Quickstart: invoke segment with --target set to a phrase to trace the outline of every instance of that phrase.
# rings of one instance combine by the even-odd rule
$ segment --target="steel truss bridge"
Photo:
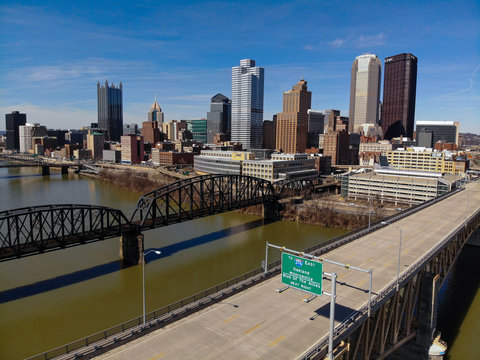
[[[0,212],[0,261],[13,259],[120,236],[126,233],[137,234],[144,230],[153,229],[172,224],[261,204],[274,208],[278,200],[290,194],[289,189],[295,192],[306,191],[314,186],[311,181],[295,181],[283,182],[277,187],[268,181],[253,177],[237,175],[205,175],[176,182],[145,194],[140,197],[132,217],[128,219],[121,210],[98,206],[65,204],[28,207]]]

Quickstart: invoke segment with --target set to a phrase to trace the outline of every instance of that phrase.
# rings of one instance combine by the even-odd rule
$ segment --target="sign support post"
[[[329,342],[328,357],[330,360],[334,360],[333,351],[333,345],[335,314],[336,291],[336,282],[337,274],[333,271],[331,278],[331,290],[330,313],[330,321]]]
[[[266,274],[268,270],[268,250],[269,244],[267,240],[266,245],[265,259],[264,268],[264,273],[266,276]]]

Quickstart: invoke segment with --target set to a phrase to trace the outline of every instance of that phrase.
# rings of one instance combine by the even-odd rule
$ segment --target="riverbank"
[[[342,200],[337,196],[324,196],[324,194],[315,194],[306,199],[295,197],[280,201],[280,216],[282,220],[289,221],[294,221],[299,223],[346,230],[352,230],[368,224],[368,207],[364,206],[350,207]],[[177,179],[150,169],[148,172],[137,169],[102,169],[98,175],[86,173],[82,175],[98,179],[112,184],[124,190],[130,191],[143,194],[179,180]],[[369,221],[374,222],[380,220],[389,215],[381,206],[376,206],[372,208],[373,212]],[[237,213],[260,216],[262,216],[262,205],[257,205],[242,209],[236,210]]]
[[[113,184],[121,189],[142,194],[149,192],[179,180],[163,174],[158,173],[126,169],[116,169],[112,170],[102,169],[99,174],[85,173],[79,173],[83,176],[85,176]]]

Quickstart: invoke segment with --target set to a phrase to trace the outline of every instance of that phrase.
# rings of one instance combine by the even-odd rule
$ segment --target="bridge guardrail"
[[[74,359],[93,352],[104,347],[138,334],[143,331],[157,325],[165,324],[179,316],[186,315],[191,311],[206,305],[226,296],[231,295],[245,287],[258,283],[280,273],[281,260],[279,259],[267,265],[267,276],[262,268],[258,268],[210,288],[146,314],[147,324],[143,329],[143,317],[139,316],[115,326],[61,346],[33,356],[25,360],[53,359],[58,357],[63,360]],[[352,241],[366,234],[385,226],[381,222],[401,219],[455,194],[464,189],[459,189],[438,197],[371,224],[370,229],[366,226],[306,249],[302,252],[318,255],[329,251]],[[353,324],[360,324],[359,319],[367,314],[367,304],[354,313],[335,328],[335,337],[346,331],[353,331]],[[376,308],[396,286],[396,279],[372,299],[372,309]],[[309,359],[312,355],[316,354],[328,345],[328,336],[326,336],[304,354],[307,354],[300,359]],[[400,278],[401,285],[405,279],[405,275]]]

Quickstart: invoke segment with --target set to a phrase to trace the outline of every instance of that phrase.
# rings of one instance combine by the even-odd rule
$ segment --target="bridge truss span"
[[[101,206],[65,204],[61,205],[51,205],[22,208],[0,212],[0,261],[3,261],[28,255],[36,254],[114,237],[120,236],[123,231],[129,230],[131,226],[123,213],[119,210]]]
[[[143,195],[138,201],[136,210],[132,216],[131,223],[137,225],[142,229],[149,229],[220,213],[277,200],[275,189],[269,181],[249,176],[235,175],[205,175],[177,182]]]

